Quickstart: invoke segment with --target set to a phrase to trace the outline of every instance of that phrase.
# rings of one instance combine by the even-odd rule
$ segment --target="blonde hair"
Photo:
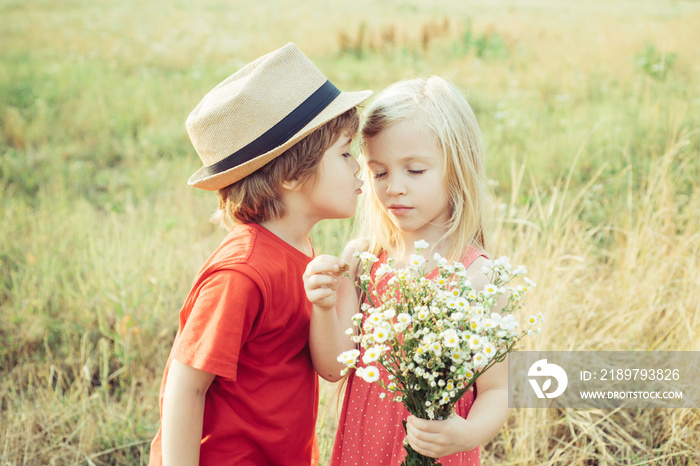
[[[444,180],[448,193],[451,214],[445,232],[440,241],[447,240],[448,260],[459,260],[469,246],[473,245],[485,250],[484,220],[488,205],[488,185],[484,164],[484,146],[483,137],[475,115],[466,99],[456,86],[444,78],[433,76],[426,79],[420,78],[401,81],[391,85],[377,95],[366,108],[361,125],[362,149],[365,154],[368,141],[394,124],[410,119],[422,124],[436,136],[440,151],[444,156]],[[405,249],[398,229],[381,206],[373,190],[371,175],[365,162],[362,172],[372,194],[363,201],[363,214],[356,217],[358,236],[367,240],[366,248],[375,254],[391,248]]]
[[[287,181],[297,181],[304,183],[309,180],[314,180],[318,172],[318,168],[324,154],[343,134],[353,136],[357,133],[359,125],[359,113],[355,107],[326,123],[258,170],[244,178],[218,191],[219,208],[210,219],[214,222],[231,231],[238,223],[259,223],[283,217],[286,213],[286,207],[281,199],[282,184]]]

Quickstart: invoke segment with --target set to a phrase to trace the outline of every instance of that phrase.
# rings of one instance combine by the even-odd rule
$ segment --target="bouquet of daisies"
[[[371,383],[379,383],[386,391],[384,396],[395,402],[401,402],[411,414],[424,419],[446,419],[453,413],[455,404],[473,385],[481,374],[498,362],[502,362],[524,336],[534,334],[533,327],[544,317],[540,314],[529,316],[527,329],[522,329],[512,313],[521,306],[524,295],[536,284],[523,275],[528,271],[522,266],[513,268],[506,257],[487,262],[482,271],[491,282],[481,290],[473,289],[462,263],[451,263],[436,254],[437,274],[425,269],[427,261],[420,253],[429,246],[424,240],[415,243],[417,253],[411,257],[410,266],[396,270],[391,259],[379,266],[372,278],[370,271],[378,257],[366,252],[356,254],[362,262],[365,271],[358,279],[358,287],[363,290],[368,299],[362,306],[362,311],[352,318],[359,331],[353,338],[363,351],[356,349],[342,353],[337,359],[349,369],[356,369],[356,375]],[[433,465],[437,460],[418,454],[406,443],[407,456],[402,465]],[[380,379],[379,365],[388,372],[388,382]],[[521,277],[524,284],[513,285],[512,280]],[[358,367],[360,354],[365,365]],[[348,329],[349,335],[356,332]]]

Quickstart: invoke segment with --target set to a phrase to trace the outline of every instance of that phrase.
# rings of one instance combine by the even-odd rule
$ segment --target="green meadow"
[[[700,2],[631,0],[572,2],[537,0],[274,2],[270,0],[203,1],[0,0],[0,465],[146,464],[150,440],[159,426],[158,395],[163,368],[177,328],[179,310],[197,270],[226,233],[208,222],[217,204],[214,195],[187,187],[187,178],[202,165],[183,127],[186,117],[206,92],[247,62],[293,40],[341,90],[381,89],[398,79],[435,73],[449,78],[465,91],[478,117],[487,143],[488,174],[493,186],[493,209],[488,238],[489,253],[526,265],[538,287],[527,298],[527,311],[545,314],[544,332],[527,343],[526,349],[571,350],[700,350],[700,27]],[[653,409],[630,410],[515,409],[497,437],[483,447],[483,464],[530,465],[692,465],[700,463],[700,412],[696,409]],[[318,430],[324,465],[327,461],[337,418],[335,385],[323,383]],[[312,232],[317,252],[337,254],[351,234],[351,221],[325,221]]]

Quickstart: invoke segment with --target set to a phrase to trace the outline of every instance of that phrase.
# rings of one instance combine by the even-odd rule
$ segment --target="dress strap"
[[[484,257],[488,259],[488,254],[481,249],[474,246],[470,246],[465,253],[461,262],[465,267],[469,267],[473,261],[480,257]]]

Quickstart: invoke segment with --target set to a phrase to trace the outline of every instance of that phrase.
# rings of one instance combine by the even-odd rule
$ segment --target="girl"
[[[308,265],[304,277],[307,296],[313,304],[310,332],[310,347],[315,368],[326,380],[337,381],[344,366],[335,359],[342,352],[356,347],[344,330],[352,327],[352,316],[359,311],[360,298],[352,280],[340,275],[346,260],[356,271],[358,263],[351,256],[359,247],[380,257],[371,273],[391,256],[397,268],[407,265],[416,241],[425,239],[432,247],[432,252],[464,264],[475,289],[481,289],[488,281],[481,269],[486,259],[483,228],[488,198],[481,133],[476,118],[464,96],[454,85],[439,77],[398,82],[381,92],[366,109],[361,131],[366,180],[370,178],[371,197],[360,217],[361,239],[350,243],[343,254],[343,260],[327,255],[319,256]],[[444,466],[480,464],[480,445],[493,437],[504,423],[508,414],[507,397],[507,362],[492,367],[477,380],[475,392],[467,392],[457,404],[456,415],[446,420],[423,420],[410,415],[401,404],[380,398],[384,390],[376,383],[368,383],[351,373],[349,377],[332,454],[331,465],[362,464],[398,466],[405,456],[404,439],[420,454],[439,459]],[[406,433],[401,424],[407,419]]]

